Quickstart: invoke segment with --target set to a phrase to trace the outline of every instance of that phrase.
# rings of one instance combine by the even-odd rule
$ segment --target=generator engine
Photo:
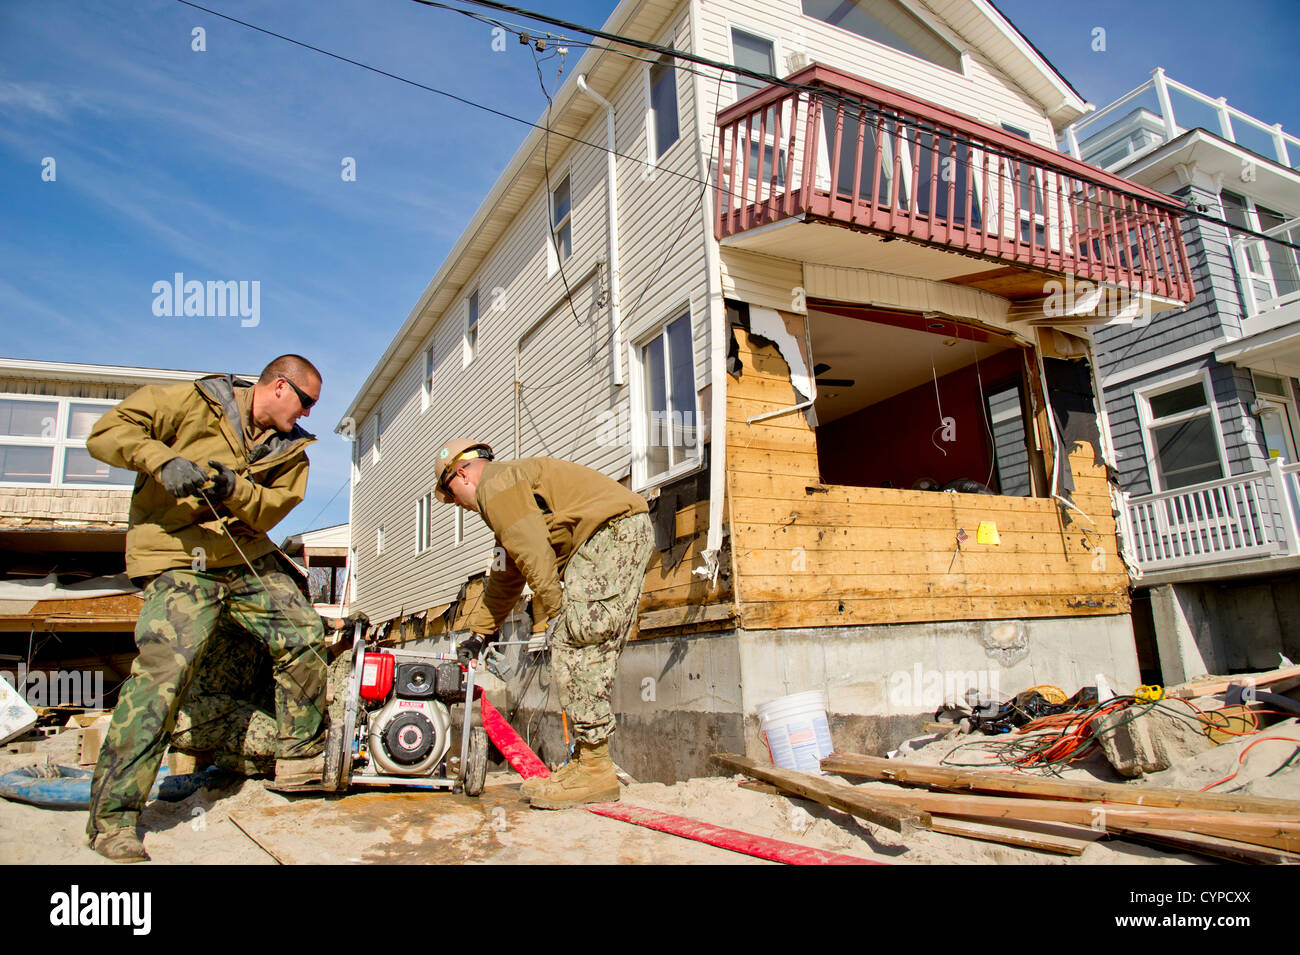
[[[424,788],[462,788],[467,795],[479,795],[486,777],[487,738],[479,719],[479,706],[473,702],[473,675],[478,661],[465,666],[449,655],[396,649],[367,650],[360,638],[356,639],[342,727],[331,728],[331,741],[327,748],[327,778],[338,791],[350,784],[382,786],[403,785]]]

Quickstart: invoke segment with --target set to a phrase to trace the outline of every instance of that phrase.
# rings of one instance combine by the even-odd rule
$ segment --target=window
[[[376,463],[380,460],[382,430],[383,426],[382,415],[382,409],[377,409],[375,415],[375,423],[374,438],[372,446],[372,463]]]
[[[1041,179],[1041,169],[1026,162],[1015,162],[1008,160],[997,160],[1000,174],[1010,175],[1013,179],[1011,193],[1019,210],[1021,242],[1043,245],[1046,229],[1044,188]],[[1002,130],[1029,141],[1029,132],[1002,122]],[[990,185],[990,192],[994,191]]]
[[[1287,463],[1295,463],[1297,443],[1295,439],[1296,406],[1289,381],[1280,377],[1254,372],[1252,376],[1257,400],[1251,410],[1258,415],[1265,447],[1269,458],[1280,457]]]
[[[664,56],[648,67],[650,104],[648,122],[650,155],[656,162],[680,137],[676,77],[672,56]]]
[[[381,522],[377,529],[376,538],[376,556],[382,555],[384,547],[384,526]]]
[[[1139,405],[1143,415],[1150,457],[1154,465],[1160,490],[1170,490],[1222,478],[1224,474],[1217,420],[1207,398],[1208,390],[1206,378],[1163,387],[1158,391],[1147,392],[1139,397]]]
[[[458,506],[454,506],[453,535],[453,541],[455,545],[459,545],[463,543],[464,537],[464,523],[465,513],[464,509]]]
[[[1255,239],[1248,236],[1244,243],[1247,268],[1252,278],[1269,287],[1270,293],[1265,298],[1288,296],[1300,290],[1300,261],[1295,250],[1277,241]],[[1289,217],[1259,204],[1248,198],[1225,190],[1220,194],[1226,220],[1235,228],[1229,230],[1235,237],[1240,229],[1271,233],[1284,242],[1300,243],[1300,227],[1282,230]]]
[[[0,401],[0,483],[62,487],[129,487],[135,482],[134,472],[109,466],[93,458],[85,448],[85,440],[100,417],[116,403],[52,397],[1,396]]]
[[[733,27],[731,31],[732,53],[732,62],[736,66],[767,75],[775,75],[775,49],[772,41]],[[738,74],[734,77],[736,88],[736,100],[741,99],[765,87],[763,82]]]
[[[874,41],[956,72],[961,72],[961,56],[958,50],[896,0],[801,0],[804,14]]]
[[[692,327],[689,310],[666,325],[653,337],[639,346],[635,354],[640,381],[634,393],[638,398],[637,423],[637,448],[634,457],[638,483],[645,485],[688,469],[699,457]]]
[[[467,367],[476,357],[479,313],[479,292],[477,289],[467,298],[466,303],[463,339],[463,367]]]
[[[430,492],[417,500],[416,529],[416,554],[422,554],[431,547],[431,525],[433,497]]]
[[[434,347],[431,343],[424,351],[424,374],[421,397],[422,411],[427,411],[431,404],[433,392],[434,360]]]
[[[548,275],[554,275],[562,263],[568,259],[572,250],[570,176],[566,175],[552,191],[550,199],[550,220],[551,238],[548,255]]]

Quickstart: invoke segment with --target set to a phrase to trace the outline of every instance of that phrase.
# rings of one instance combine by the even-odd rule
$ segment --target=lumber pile
[[[785,795],[814,800],[903,833],[924,829],[1077,857],[1094,840],[1120,837],[1237,862],[1300,863],[1300,801],[1045,778],[1024,773],[976,771],[838,752],[821,761],[825,772],[871,780],[871,786],[855,785],[761,764],[742,756],[722,753],[714,758],[723,766],[778,787]]]

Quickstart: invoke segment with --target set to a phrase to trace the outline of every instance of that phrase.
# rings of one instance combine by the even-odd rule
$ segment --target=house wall
[[[605,114],[599,111],[577,137],[600,148],[554,138],[549,145],[552,188],[567,172],[571,175],[573,255],[564,263],[564,275],[547,276],[548,198],[544,187],[538,190],[436,325],[431,341],[435,352],[434,391],[426,409],[423,397],[424,348],[398,374],[380,402],[384,424],[379,461],[374,461],[374,415],[359,427],[360,477],[353,488],[353,518],[358,604],[376,621],[453,600],[464,579],[488,565],[493,535],[476,515],[466,515],[464,543],[453,544],[454,507],[434,502],[433,547],[416,555],[416,501],[434,487],[437,448],[449,437],[467,435],[492,445],[500,458],[539,455],[567,458],[627,482],[631,468],[631,350],[647,335],[689,307],[692,317],[697,392],[709,383],[704,220],[700,209],[692,73],[677,71],[680,137],[651,172],[642,160],[647,156],[645,70],[636,62],[614,90],[600,92],[616,106],[624,352],[619,357],[626,385],[613,385],[606,272],[606,190]],[[476,287],[480,289],[479,352],[469,367],[461,367],[465,298]],[[681,47],[691,46],[686,7],[657,41]],[[669,590],[689,583],[689,565],[653,582]],[[375,537],[381,522],[385,530],[385,552],[377,556]],[[520,357],[518,434],[515,414],[517,349]],[[700,412],[707,417],[708,402],[700,399]],[[564,277],[574,295],[569,306]]]
[[[790,56],[802,51],[808,59],[857,74],[867,80],[917,96],[997,126],[1006,123],[1029,133],[1033,141],[1055,148],[1055,135],[1042,109],[999,70],[950,29],[920,1],[908,4],[964,55],[964,74],[952,71],[803,14],[800,0],[771,0],[758,5],[737,0],[712,0],[701,5],[701,41],[695,52],[720,61],[733,62],[729,35],[731,26],[776,42],[776,74],[784,77],[797,69]],[[721,109],[737,100],[735,84],[728,80],[721,94]]]
[[[1093,448],[1080,444],[1067,459],[1076,487],[1074,502],[1093,522],[1074,516],[1068,525],[1051,499],[932,493],[894,489],[829,486],[821,490],[814,432],[798,413],[748,425],[747,418],[797,403],[786,362],[772,345],[754,349],[744,331],[735,331],[744,372],[728,389],[728,490],[739,616],[746,630],[757,630],[951,620],[980,620],[1128,614],[1128,576],[1118,552],[1106,469],[1095,464]],[[979,523],[995,522],[1001,543],[996,546],[975,543]],[[960,553],[955,552],[959,528],[969,536]],[[793,334],[803,320],[791,315],[784,317]]]

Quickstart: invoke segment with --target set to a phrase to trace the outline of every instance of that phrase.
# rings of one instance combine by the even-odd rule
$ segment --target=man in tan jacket
[[[309,463],[304,450],[316,439],[296,424],[319,398],[322,378],[313,365],[299,355],[285,355],[271,361],[253,386],[226,376],[212,376],[193,383],[143,387],[102,416],[87,439],[89,453],[110,465],[137,471],[126,544],[126,571],[143,589],[143,603],[136,627],[137,657],[119,696],[93,778],[87,831],[95,851],[117,862],[148,860],[136,830],[139,814],[156,775],[178,711],[210,638],[222,623],[232,621],[266,644],[274,666],[278,733],[276,788],[312,788],[323,770],[325,672],[323,624],[283,565],[267,533],[305,496]]]
[[[550,631],[552,668],[562,710],[570,716],[579,756],[547,780],[524,783],[533,808],[558,809],[619,798],[619,785],[609,754],[609,739],[616,726],[610,700],[617,662],[634,624],[654,539],[644,499],[601,473],[557,458],[531,458],[495,463],[490,446],[461,439],[449,442],[438,453],[438,498],[478,513],[495,534],[506,558],[488,576],[482,606],[467,621],[475,636],[465,643],[474,654],[498,631],[527,583],[533,592],[533,633]]]

